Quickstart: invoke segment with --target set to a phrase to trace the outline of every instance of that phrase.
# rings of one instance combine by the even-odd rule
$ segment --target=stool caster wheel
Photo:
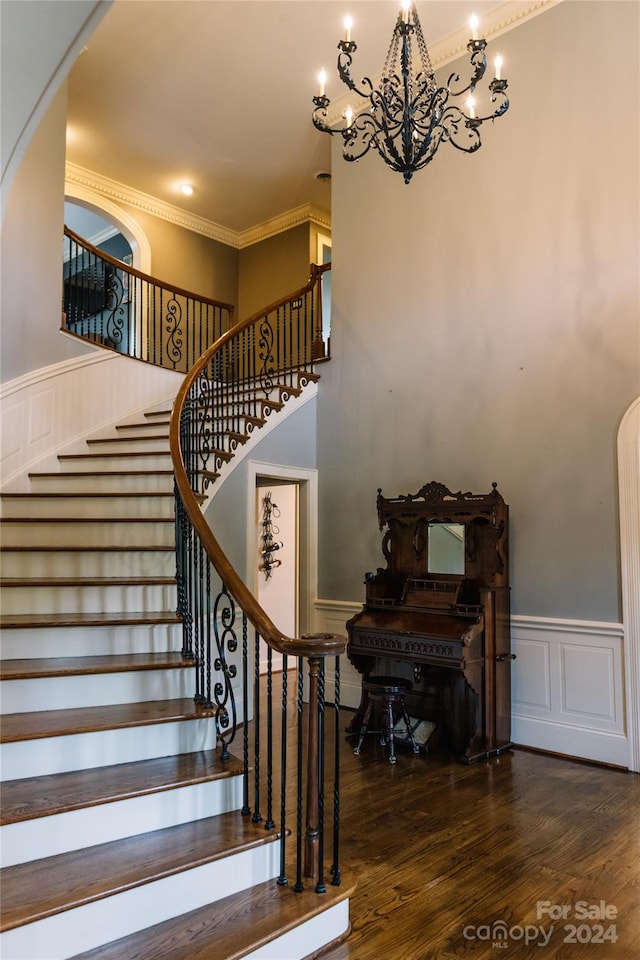
[[[353,751],[354,755],[356,755],[356,756],[360,754],[360,749],[359,747],[355,747]]]
[[[395,755],[389,757],[389,761],[387,761],[391,764],[395,764],[397,761],[397,759]]]

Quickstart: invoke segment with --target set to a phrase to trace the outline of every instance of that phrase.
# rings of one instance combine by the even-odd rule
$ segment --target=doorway
[[[256,530],[258,579],[257,597],[260,604],[274,624],[288,637],[298,636],[299,581],[299,488],[297,483],[271,478],[259,477],[256,486]],[[261,642],[260,669],[263,674],[267,668],[267,645]],[[279,672],[282,668],[282,655],[273,653],[271,667]]]
[[[314,604],[317,592],[317,471],[313,469],[285,466],[249,460],[247,474],[248,491],[247,556],[248,567],[245,581],[276,626],[286,635],[297,637],[304,633],[313,632]],[[282,546],[271,552],[272,558],[282,563],[272,566],[269,579],[263,567],[262,547],[264,511],[264,497],[268,494],[278,509],[278,516],[271,515],[278,532],[273,534],[273,540]],[[266,668],[266,644],[262,644],[260,655],[261,670]],[[273,656],[272,665],[274,669],[281,669],[281,661]]]

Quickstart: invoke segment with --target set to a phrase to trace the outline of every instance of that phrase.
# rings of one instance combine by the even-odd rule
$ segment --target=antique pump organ
[[[497,754],[510,747],[510,631],[510,604],[508,578],[508,508],[494,483],[490,494],[452,493],[443,485],[432,481],[415,494],[386,499],[378,489],[377,505],[379,528],[385,530],[381,548],[387,567],[365,575],[366,593],[364,609],[348,622],[348,658],[365,679],[374,674],[396,675],[412,681],[412,689],[405,695],[409,716],[434,722],[439,738],[466,763]],[[363,711],[362,703],[351,727],[357,732]]]

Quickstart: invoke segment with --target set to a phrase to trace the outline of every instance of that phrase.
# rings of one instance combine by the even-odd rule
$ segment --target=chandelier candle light
[[[427,165],[433,158],[441,142],[448,141],[462,152],[473,153],[482,146],[479,129],[483,122],[497,118],[507,111],[510,104],[506,94],[507,82],[501,75],[503,61],[499,55],[494,62],[495,74],[488,86],[493,111],[483,116],[478,115],[478,106],[473,95],[486,70],[486,40],[478,37],[478,18],[474,16],[470,19],[471,37],[467,44],[472,72],[467,86],[461,86],[460,76],[453,72],[444,86],[438,86],[420,23],[415,3],[405,0],[399,12],[381,78],[376,88],[367,76],[357,84],[351,77],[351,65],[357,46],[351,38],[353,23],[351,17],[345,18],[345,36],[338,44],[339,54],[337,64],[337,74],[350,90],[366,103],[356,112],[350,105],[343,113],[344,125],[332,124],[327,117],[331,100],[325,93],[327,77],[323,69],[319,76],[319,95],[313,97],[313,123],[322,132],[343,134],[343,158],[348,161],[358,160],[373,146],[391,168],[403,174],[404,182],[409,183],[414,173]],[[459,105],[449,98],[463,98],[464,102]]]

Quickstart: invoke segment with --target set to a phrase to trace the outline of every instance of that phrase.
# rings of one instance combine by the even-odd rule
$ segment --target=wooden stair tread
[[[79,576],[77,577],[54,577],[0,578],[0,587],[54,587],[59,588],[71,586],[83,587],[88,586],[93,587],[98,586],[102,587],[117,586],[172,586],[176,584],[176,577],[107,577]]]
[[[135,441],[141,441],[145,442],[152,441],[160,441],[169,440],[169,433],[163,433],[161,434],[147,434],[139,436],[119,436],[90,438],[86,440],[87,445],[98,445],[106,443],[127,443]]]
[[[194,666],[194,661],[184,659],[181,653],[169,651],[163,653],[111,654],[88,656],[0,660],[0,680],[37,679],[52,677],[103,674],[148,670],[190,668]]]
[[[49,544],[33,545],[4,545],[0,546],[0,553],[11,552],[84,552],[96,553],[113,552],[175,552],[175,545],[152,544],[131,546],[123,545],[106,545],[100,546],[67,544],[69,545],[53,545]]]
[[[123,431],[139,429],[157,428],[159,426],[170,426],[170,415],[161,415],[155,415],[159,418],[162,416],[166,419],[154,419],[149,421],[124,424],[119,424],[115,426],[116,431]]]
[[[4,714],[2,724],[0,742],[15,742],[40,738],[73,735],[77,734],[151,725],[161,723],[190,720],[215,716],[217,709],[198,707],[192,698],[182,698],[174,700],[150,701],[142,702],[16,714]]]
[[[100,516],[71,516],[67,517],[61,516],[49,517],[27,516],[0,518],[0,523],[5,525],[21,523],[26,524],[43,524],[50,525],[59,524],[63,525],[83,523],[100,524],[125,523],[129,524],[150,523],[156,524],[160,523],[173,525],[175,521],[173,517],[145,516],[128,517],[110,516],[106,517]]]
[[[267,881],[170,920],[98,948],[75,956],[70,960],[222,960],[239,960],[278,936],[287,932],[347,898],[353,896],[355,885],[343,876],[341,886],[331,886],[327,881],[326,894],[316,894],[309,886],[302,894],[294,893],[293,885],[279,886],[275,880]]]
[[[104,478],[106,474],[102,471],[78,471],[74,472],[66,471],[36,472],[30,472],[28,475],[30,479],[63,478],[89,478],[93,477]],[[173,477],[173,470],[168,470],[150,469],[146,470],[109,471],[108,477],[154,476],[160,476]]]
[[[233,757],[223,763],[217,750],[208,750],[132,762],[105,767],[61,773],[6,782],[0,786],[1,806],[1,824],[15,823],[154,793],[241,774],[242,762]]]
[[[3,872],[2,930],[11,929],[120,892],[209,863],[229,854],[230,850],[248,849],[277,839],[276,831],[266,831],[264,824],[254,824],[249,817],[232,812],[163,829],[6,868]]]
[[[51,499],[55,501],[62,499],[105,499],[116,498],[153,499],[160,498],[173,500],[175,495],[171,492],[151,492],[145,491],[141,492],[133,491],[129,492],[123,491],[95,492],[80,491],[76,493],[56,492],[37,492],[27,491],[25,492],[13,492],[0,494],[0,500],[32,499],[36,500]],[[31,474],[31,476],[54,476],[57,478],[70,475],[66,473],[55,473],[53,474]],[[87,476],[84,472],[76,476]]]
[[[23,614],[4,614],[0,616],[0,625],[3,629],[14,628],[37,628],[50,626],[57,627],[78,627],[151,624],[175,624],[183,622],[174,612],[114,612],[80,613],[75,612],[63,613]]]
[[[166,457],[170,456],[170,451],[166,448],[161,450],[145,451],[126,451],[104,452],[79,453],[71,454],[58,454],[58,461],[74,461],[92,459],[125,458],[156,457],[161,456]]]

